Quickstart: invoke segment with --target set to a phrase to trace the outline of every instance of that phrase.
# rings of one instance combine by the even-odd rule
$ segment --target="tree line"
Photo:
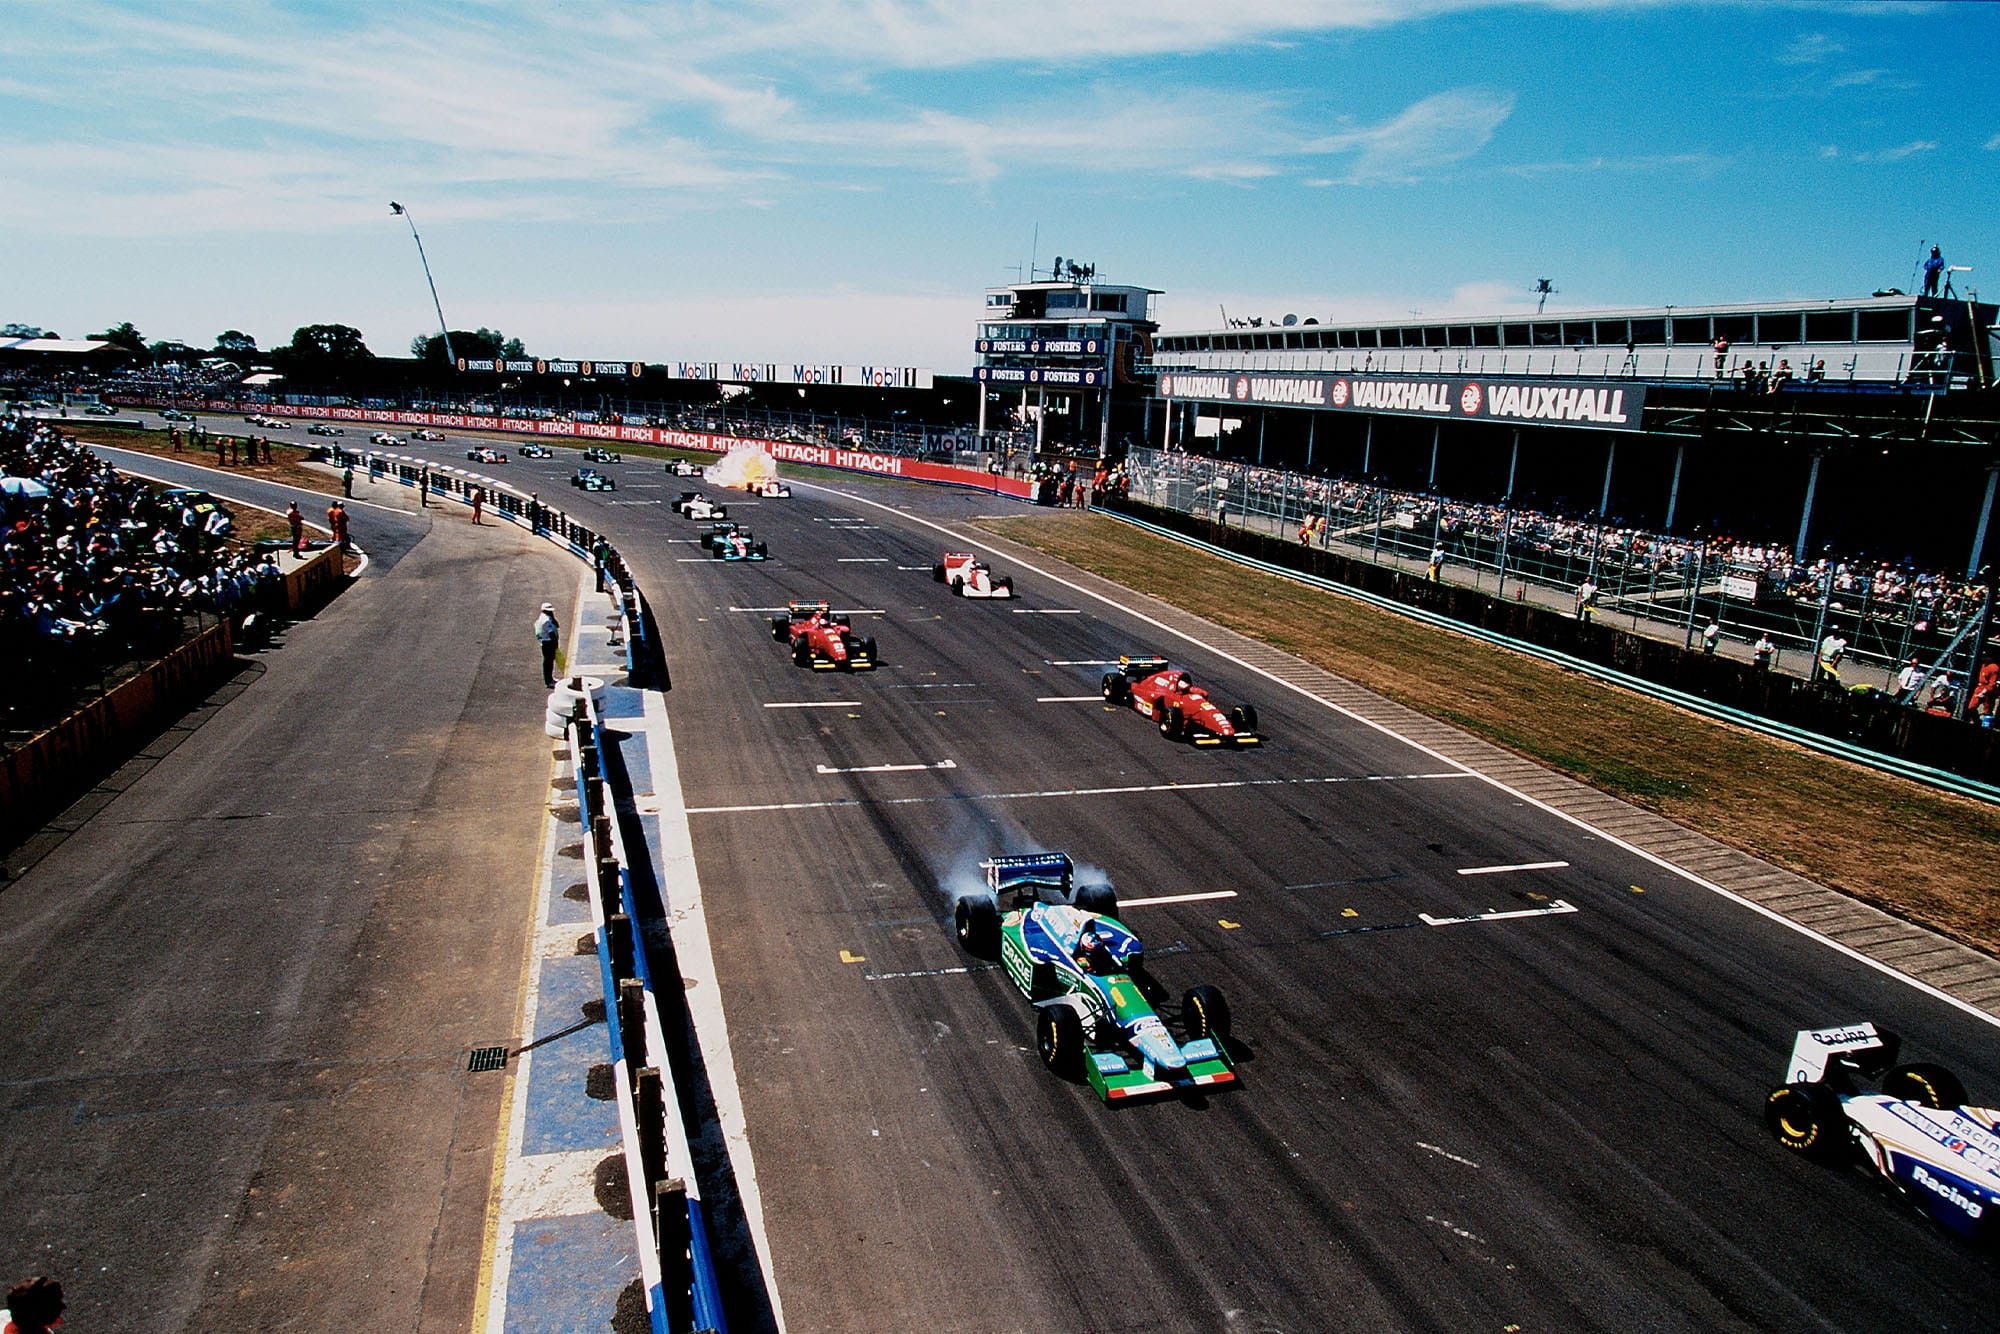
[[[278,371],[329,368],[375,359],[360,329],[340,323],[314,323],[297,328],[287,343],[262,350],[254,336],[234,328],[219,333],[207,349],[171,340],[150,340],[129,320],[88,336],[125,350],[141,361],[175,361],[212,355],[240,363],[253,359],[267,361]],[[483,326],[473,330],[452,330],[448,338],[452,352],[461,357],[502,357],[520,359],[529,355],[521,339]],[[444,365],[447,360],[443,335],[419,335],[409,343],[409,354],[420,361]],[[57,332],[27,323],[0,324],[0,338],[55,338]]]

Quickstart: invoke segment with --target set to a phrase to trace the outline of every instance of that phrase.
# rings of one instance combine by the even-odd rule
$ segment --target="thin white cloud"
[[[1939,146],[1935,140],[1914,140],[1903,144],[1883,149],[1853,154],[1852,160],[1865,163],[1889,163],[1898,162],[1936,150]]]
[[[1778,61],[1783,64],[1794,65],[1816,64],[1845,51],[1844,44],[1824,32],[1804,33],[1792,40],[1778,56]]]
[[[2000,151],[2000,133],[1996,133],[1984,143],[1983,148],[1986,151]]]
[[[1709,175],[1729,165],[1733,159],[1704,151],[1682,153],[1623,156],[1596,155],[1588,158],[1512,164],[1500,168],[1501,173],[1530,179],[1555,175],[1569,175],[1605,172],[1626,173],[1673,171],[1695,175]]]
[[[1377,125],[1344,129],[1306,141],[1300,151],[1317,155],[1356,154],[1343,175],[1309,182],[1352,184],[1403,183],[1419,179],[1476,154],[1490,142],[1500,125],[1513,113],[1514,95],[1481,88],[1460,88],[1428,96]]]

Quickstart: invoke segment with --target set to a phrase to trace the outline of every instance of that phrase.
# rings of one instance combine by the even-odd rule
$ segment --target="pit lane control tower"
[[[1070,425],[1058,428],[1071,446],[1083,447],[1094,433],[1096,451],[1101,457],[1109,451],[1114,396],[1142,409],[1151,394],[1150,378],[1140,378],[1151,357],[1152,338],[1158,327],[1152,316],[1157,289],[1098,281],[1095,265],[1057,258],[1048,277],[986,290],[984,314],[978,326],[976,377],[981,387],[977,429],[985,436],[991,411],[1008,412],[1012,391],[1019,390],[1019,402],[1011,410],[1020,425],[1033,418],[1037,451],[1046,445],[1051,416],[1067,417]]]

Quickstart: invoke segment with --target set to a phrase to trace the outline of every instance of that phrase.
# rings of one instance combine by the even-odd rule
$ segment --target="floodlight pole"
[[[414,223],[414,219],[405,206],[391,200],[391,208],[394,213],[406,218],[419,251],[420,259],[433,300],[435,309],[440,322],[440,329],[447,356],[448,365],[456,367],[456,358],[450,343],[448,329],[421,240]]]

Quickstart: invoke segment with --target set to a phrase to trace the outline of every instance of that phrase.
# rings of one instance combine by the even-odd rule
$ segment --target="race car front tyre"
[[[959,898],[954,909],[955,932],[961,946],[976,957],[989,959],[997,956],[999,943],[999,914],[996,899],[990,894],[975,894]]]
[[[875,639],[871,637],[863,637],[859,642],[862,654],[871,663],[878,661],[878,653]]]
[[[792,655],[795,665],[802,668],[811,668],[813,658],[812,651],[807,641],[802,637],[793,641]]]
[[[963,597],[965,594],[965,581],[961,579],[952,579],[949,584],[951,594],[956,597]]]
[[[995,595],[999,595],[1004,591],[1004,595],[1011,596],[1013,591],[1013,584],[1010,576],[1000,576],[992,579],[992,586],[995,591]]]
[[[753,545],[752,549],[753,555],[759,558],[768,559],[768,552],[766,544],[760,542]]]
[[[1838,1095],[1826,1085],[1814,1082],[1802,1082],[1787,1085],[1772,1092],[1767,1099],[1765,1113],[1768,1128],[1784,1147],[1814,1161],[1832,1162],[1846,1149],[1845,1118]]]
[[[1246,704],[1233,708],[1230,715],[1232,723],[1239,733],[1256,733],[1259,718],[1254,706]]]
[[[1114,888],[1107,884],[1076,885],[1072,893],[1072,905],[1082,911],[1116,918],[1118,904]]]
[[[1084,1051],[1084,1037],[1082,1023],[1076,1011],[1067,1004],[1050,1004],[1040,1008],[1037,1013],[1037,1049],[1045,1066],[1060,1077],[1073,1080],[1081,1074]]]
[[[721,560],[724,556],[724,547],[719,543],[712,543],[710,549],[713,557]]]
[[[1180,740],[1184,732],[1184,726],[1179,710],[1169,707],[1164,707],[1160,709],[1159,730],[1162,736],[1171,741]]]
[[[1930,1109],[1957,1109],[1965,1104],[1967,1095],[1960,1079],[1949,1070],[1933,1064],[1913,1063],[1895,1067],[1884,1077],[1882,1091],[1887,1096],[1916,1102]]]
[[[1101,686],[1103,698],[1108,702],[1115,704],[1126,703],[1130,697],[1130,683],[1122,672],[1110,672],[1103,677]]]
[[[771,621],[772,636],[775,642],[783,642],[787,637],[789,630],[789,619],[785,617],[774,617]]]
[[[1224,994],[1213,985],[1202,984],[1192,988],[1183,996],[1181,1013],[1183,1025],[1192,1041],[1210,1037],[1226,1042],[1230,1026],[1230,1013]]]

